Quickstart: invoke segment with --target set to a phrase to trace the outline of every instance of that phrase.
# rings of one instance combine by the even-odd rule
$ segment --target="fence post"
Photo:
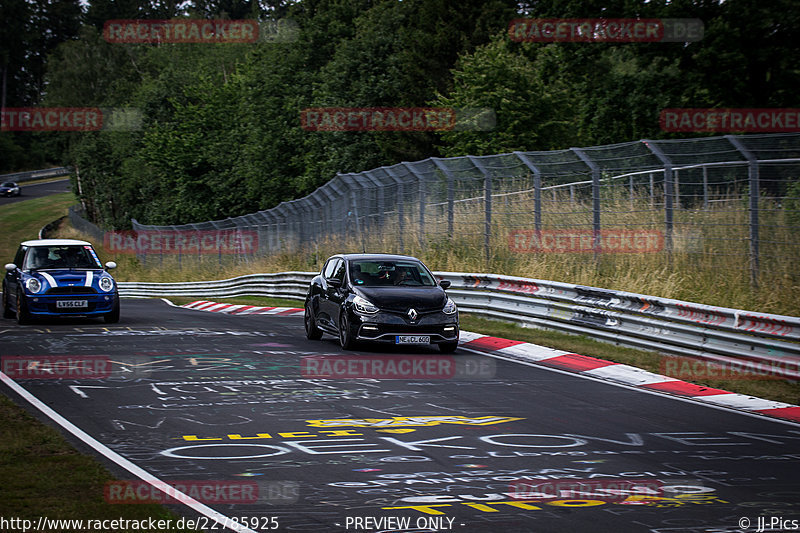
[[[601,223],[600,200],[600,167],[586,155],[582,149],[578,148],[570,148],[591,170],[592,178],[592,218],[593,250],[596,261],[600,252],[600,237]]]
[[[403,238],[404,232],[404,217],[403,213],[404,197],[404,185],[402,180],[391,167],[383,167],[386,173],[394,180],[397,185],[397,200],[396,204],[398,215],[398,226],[399,248],[398,253],[405,253]]]
[[[703,174],[703,189],[704,209],[708,211],[709,205],[709,201],[708,180],[708,176],[707,172],[708,168],[705,164],[702,168]]]
[[[454,177],[447,167],[443,164],[439,158],[431,158],[435,166],[443,173],[444,173],[447,179],[447,222],[448,234],[451,238],[454,234]]]
[[[491,243],[492,203],[492,179],[491,174],[483,165],[477,157],[473,156],[466,156],[473,164],[484,176],[484,244],[486,267],[489,268],[490,264],[491,253],[490,249]]]
[[[526,154],[519,152],[513,152],[532,172],[534,177],[534,228],[537,233],[537,236],[540,236],[541,228],[541,218],[542,214],[541,205],[541,195],[542,191],[541,182],[541,171],[530,159]]]
[[[664,178],[665,228],[664,245],[670,262],[673,246],[673,231],[674,227],[673,214],[673,177],[672,162],[661,149],[661,148],[652,141],[648,140],[642,140],[646,147],[661,161],[664,166]]]
[[[425,245],[425,216],[426,186],[424,177],[414,169],[410,163],[404,162],[401,164],[417,179],[418,183],[419,211],[418,234],[420,249],[424,251]]]
[[[753,287],[758,287],[759,263],[759,198],[760,194],[759,171],[758,161],[754,154],[744,146],[740,139],[731,135],[726,135],[725,137],[748,161],[749,214],[750,260],[750,273],[751,283]]]

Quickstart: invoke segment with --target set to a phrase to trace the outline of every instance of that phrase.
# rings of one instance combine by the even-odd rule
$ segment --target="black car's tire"
[[[21,297],[18,290],[16,305],[17,306],[16,313],[16,317],[18,325],[25,325],[31,323],[31,318],[30,314],[27,310],[24,301]]]
[[[346,310],[342,309],[340,313],[339,326],[339,339],[341,347],[346,350],[352,349],[355,345],[355,341],[350,330],[349,322],[347,318]]]
[[[457,349],[458,345],[458,341],[454,341],[452,342],[440,343],[438,346],[441,353],[449,354],[453,352]]]
[[[3,318],[10,319],[15,318],[15,313],[11,309],[8,298],[7,288],[4,285],[3,290]]]
[[[114,306],[111,312],[107,313],[103,317],[105,323],[118,323],[120,318],[120,308],[119,299],[120,298],[116,297]]]
[[[323,333],[317,326],[313,312],[310,308],[308,302],[305,306],[304,319],[304,324],[305,328],[306,336],[309,340],[318,340],[322,337]]]

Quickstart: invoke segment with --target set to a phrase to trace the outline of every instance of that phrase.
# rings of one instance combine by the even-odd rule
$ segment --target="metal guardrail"
[[[253,274],[224,280],[212,281],[167,283],[119,282],[120,296],[140,298],[173,296],[207,298],[226,298],[246,295],[304,300],[310,281],[318,273],[306,272],[286,272],[269,274]]]
[[[60,167],[56,168],[7,174],[0,175],[0,181],[12,181],[20,183],[37,179],[64,176],[71,174],[72,170],[67,167]]]
[[[638,294],[536,279],[487,274],[436,272],[437,277],[452,282],[448,293],[462,312],[591,337],[616,344],[665,353],[704,359],[726,364],[740,364],[744,359],[769,375],[800,379],[800,318],[725,308]],[[304,299],[309,283],[315,272],[286,272],[273,274],[256,274],[218,281],[177,283],[119,283],[120,295],[128,297],[184,296],[189,297],[220,298],[247,295]]]

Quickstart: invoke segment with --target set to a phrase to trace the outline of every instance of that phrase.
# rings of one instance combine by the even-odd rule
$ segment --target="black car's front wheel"
[[[341,347],[346,350],[354,348],[355,342],[351,332],[346,310],[342,309],[340,313],[339,326],[339,339]]]
[[[304,323],[306,335],[309,340],[319,340],[322,336],[323,332],[317,327],[316,323],[315,318],[309,304],[307,302],[305,306],[304,319]]]

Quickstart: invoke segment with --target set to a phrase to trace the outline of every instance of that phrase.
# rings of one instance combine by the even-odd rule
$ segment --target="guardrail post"
[[[598,165],[588,157],[582,149],[578,148],[570,148],[591,170],[592,178],[592,213],[593,251],[596,261],[601,250],[600,245],[601,217],[600,207],[600,169]]]
[[[725,138],[748,160],[749,198],[749,213],[750,217],[749,226],[750,247],[749,251],[750,259],[750,273],[751,283],[754,287],[758,287],[759,263],[759,198],[760,194],[759,171],[758,161],[754,154],[744,146],[740,139],[731,135],[726,135]]]
[[[702,167],[703,175],[703,199],[704,209],[707,210],[709,209],[709,198],[707,165]]]

